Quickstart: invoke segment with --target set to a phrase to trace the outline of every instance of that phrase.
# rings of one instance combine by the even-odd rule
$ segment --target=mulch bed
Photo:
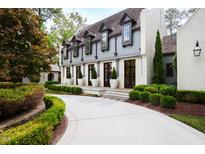
[[[61,121],[59,125],[55,128],[53,136],[50,142],[51,145],[54,145],[58,143],[58,142],[61,138],[65,132],[66,129],[68,125],[68,119],[66,115],[65,115],[63,119]]]
[[[188,115],[205,116],[205,105],[199,104],[194,104],[179,102],[181,103],[177,102],[176,107],[175,109],[165,108],[163,108],[159,106],[155,106],[150,103],[143,102],[139,101],[127,100],[126,102],[141,106],[157,111],[165,114],[173,114]]]

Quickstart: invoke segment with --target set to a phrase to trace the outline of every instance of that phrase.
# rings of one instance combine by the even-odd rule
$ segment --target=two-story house
[[[152,66],[153,62],[152,61],[155,50],[155,43],[157,30],[159,30],[162,37],[167,35],[165,22],[164,11],[163,9],[153,9],[131,8],[124,10],[85,28],[72,37],[72,39],[68,41],[64,41],[62,48],[60,51],[61,80],[62,84],[66,84],[67,73],[69,70],[76,86],[78,83],[79,70],[81,70],[85,80],[85,85],[87,86],[91,85],[91,72],[94,66],[95,67],[100,84],[101,87],[109,87],[110,85],[109,79],[111,78],[112,67],[115,67],[117,71],[119,83],[119,88],[131,88],[135,85],[140,84],[150,84],[153,72]]]

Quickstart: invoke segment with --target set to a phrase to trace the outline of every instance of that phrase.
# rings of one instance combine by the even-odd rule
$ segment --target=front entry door
[[[81,67],[80,66],[76,66],[76,83],[78,86],[78,80],[79,76],[81,69],[80,71]]]
[[[124,81],[125,85],[123,86],[126,88],[133,88],[135,85],[135,60],[128,60],[124,62],[124,75],[125,73]]]
[[[88,85],[91,86],[92,85],[91,81],[92,75],[92,71],[94,68],[94,64],[90,64],[89,66],[88,64]]]
[[[112,63],[110,62],[108,63],[104,63],[104,87],[110,87],[110,81],[109,80],[111,79],[112,69]]]

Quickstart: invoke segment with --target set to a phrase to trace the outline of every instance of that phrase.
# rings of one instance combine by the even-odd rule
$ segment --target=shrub
[[[171,96],[176,97],[176,87],[175,86],[161,85],[159,91],[160,93],[164,95],[168,95]]]
[[[77,94],[81,94],[82,92],[82,88],[78,87],[73,87],[63,86],[53,85],[49,85],[48,88],[50,90],[59,91],[63,91],[68,93]]]
[[[95,66],[92,71],[92,79],[97,79],[97,73],[95,69]]]
[[[140,92],[136,90],[133,90],[129,92],[129,98],[132,100],[139,100],[139,94]]]
[[[46,81],[44,85],[45,88],[48,88],[49,85],[55,84],[59,84],[59,82],[57,81]]]
[[[28,110],[33,108],[41,102],[42,102],[44,93],[44,89],[42,86],[36,85],[26,85],[28,86],[23,86],[12,89],[0,89],[0,120],[2,120]]]
[[[149,102],[150,92],[144,91],[145,92],[140,92],[139,95],[140,100],[144,102]]]
[[[3,89],[7,89],[19,87],[27,84],[23,83],[19,83],[7,82],[0,82],[0,89],[3,88]]]
[[[65,110],[65,105],[62,100],[52,96],[46,96],[45,101],[49,101],[53,102],[49,109],[33,120],[21,125],[14,128],[9,129],[5,131],[0,134],[0,144],[6,145],[7,144],[19,145],[44,144],[48,144],[52,136],[53,132],[53,130],[57,124],[59,124],[61,120],[63,117]]]
[[[145,88],[148,86],[146,85],[136,85],[138,86],[134,86],[134,88],[132,89],[140,91],[144,91],[144,87]]]
[[[205,104],[205,91],[198,91],[182,90],[178,90],[177,93],[177,97],[176,95],[177,101],[184,102],[197,103],[201,104]]]
[[[148,86],[144,88],[144,91],[147,91],[151,93],[158,93],[158,89],[154,87]]]
[[[111,79],[117,79],[117,73],[115,69],[115,67],[113,67]]]
[[[162,96],[160,100],[160,106],[166,108],[175,108],[176,104],[176,99],[174,97],[170,96]]]
[[[162,95],[160,94],[150,94],[150,103],[153,105],[160,105],[160,99]]]

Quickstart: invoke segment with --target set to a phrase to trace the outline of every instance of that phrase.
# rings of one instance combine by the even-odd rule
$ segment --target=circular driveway
[[[202,133],[190,127],[167,116],[152,110],[139,106],[115,100],[104,98],[93,97],[83,96],[61,95],[55,95],[62,99],[66,104],[66,114],[68,118],[68,126],[63,136],[57,144],[84,144],[107,144],[105,145],[114,144],[205,144],[205,134]]]

